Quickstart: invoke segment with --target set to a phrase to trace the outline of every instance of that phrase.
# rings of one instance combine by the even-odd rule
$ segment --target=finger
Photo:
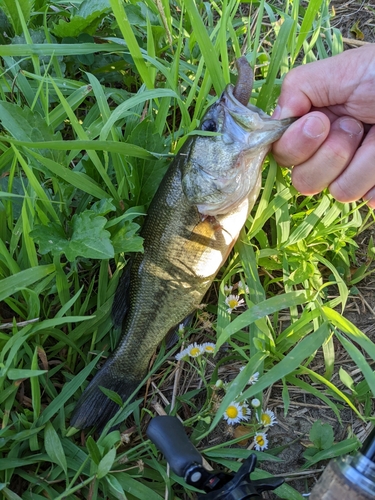
[[[301,165],[295,166],[292,172],[292,182],[296,189],[305,195],[312,195],[321,191],[332,183],[345,169],[349,164],[355,153],[359,145],[363,135],[363,126],[361,122],[350,117],[341,117],[332,123],[328,137],[322,145],[314,155]]]
[[[375,207],[375,187],[374,187],[364,195],[363,199],[366,200],[369,207],[374,209]]]
[[[278,119],[294,116],[301,116],[309,111],[312,106],[318,107],[339,106],[340,114],[346,114],[340,106],[345,104],[358,86],[358,82],[363,81],[368,77],[369,67],[374,59],[374,47],[372,46],[348,51],[336,56],[297,67],[291,70],[286,76],[283,82],[277,108]]]
[[[356,152],[348,167],[328,186],[331,193],[338,201],[345,202],[350,202],[355,201],[361,198],[371,199],[370,206],[375,206],[374,198],[375,174],[375,167],[374,163],[375,153],[375,127],[373,126],[367,134],[361,145]]]
[[[318,111],[325,114],[329,119],[331,123],[332,123],[342,116],[353,116],[343,112],[345,113],[338,114],[334,113],[331,109],[327,108],[317,108],[313,107],[312,106],[311,111]],[[355,118],[361,121],[364,127],[364,132],[366,133],[371,129],[372,125],[367,123],[363,123],[363,119],[362,121],[357,115]]]
[[[311,109],[311,111],[320,111],[320,112],[325,114],[329,119],[331,123],[332,123],[340,117],[346,115],[346,113],[337,114],[332,111],[328,108],[317,108],[313,106]]]
[[[280,165],[289,166],[303,163],[309,159],[319,148],[329,134],[330,126],[329,118],[320,112],[312,112],[301,118],[291,125],[279,140],[273,144],[272,151],[276,160]]]

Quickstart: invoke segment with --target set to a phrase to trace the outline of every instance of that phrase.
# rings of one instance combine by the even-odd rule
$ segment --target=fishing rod
[[[181,422],[176,417],[168,416],[157,416],[151,420],[146,432],[147,436],[164,455],[173,472],[184,479],[186,483],[206,492],[198,494],[198,500],[254,500],[263,498],[262,492],[276,489],[284,483],[284,478],[268,478],[253,480],[249,477],[255,468],[257,459],[255,454],[251,454],[243,463],[237,473],[227,473],[220,471],[209,471],[203,467],[203,457],[190,441]],[[348,455],[331,461],[318,482],[314,487],[309,498],[311,500],[375,500],[375,429],[373,429],[359,452],[351,456]]]

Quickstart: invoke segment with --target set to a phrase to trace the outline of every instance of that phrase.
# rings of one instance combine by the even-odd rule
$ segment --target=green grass
[[[99,358],[115,348],[119,333],[111,329],[110,313],[112,300],[123,266],[131,254],[142,249],[139,226],[170,159],[197,125],[205,109],[235,76],[234,61],[243,53],[258,67],[251,101],[271,113],[279,94],[282,77],[294,66],[343,51],[340,32],[331,26],[328,2],[309,1],[307,9],[297,1],[289,1],[282,9],[278,3],[250,2],[147,1],[124,4],[121,0],[50,1],[46,0],[5,0],[0,18],[0,116],[2,128],[0,138],[0,357],[0,495],[5,499],[161,499],[173,487],[178,499],[184,494],[180,479],[167,473],[153,445],[141,435],[148,417],[155,412],[149,401],[138,400],[122,410],[121,420],[129,416],[136,429],[129,444],[122,443],[119,431],[106,432],[100,437],[66,436],[72,410]],[[368,274],[374,252],[371,239],[366,263],[349,273],[356,260],[354,238],[374,221],[371,211],[335,201],[327,192],[315,197],[301,197],[291,185],[288,170],[279,168],[271,157],[265,165],[262,193],[217,284],[219,298],[206,307],[215,319],[213,327],[218,345],[228,342],[229,348],[201,389],[178,397],[173,412],[180,412],[183,404],[190,405],[191,416],[186,422],[195,443],[204,454],[203,438],[217,426],[228,403],[238,398],[262,397],[262,391],[282,380],[285,415],[290,403],[289,387],[298,387],[323,401],[340,417],[341,408],[350,408],[361,420],[371,421],[371,401],[375,393],[375,376],[367,358],[375,359],[375,346],[368,337],[340,315],[356,284]],[[365,377],[356,385],[344,370],[339,372],[346,391],[331,382],[336,353],[333,343],[340,343]],[[247,364],[213,410],[213,385],[218,379],[218,368],[228,361]],[[238,281],[239,277],[249,285],[246,311],[230,315],[226,310],[224,285]],[[162,347],[152,369],[160,386],[171,375],[173,359]],[[207,459],[237,471],[239,455],[228,461],[228,442],[207,450]],[[302,496],[287,484],[278,489],[279,498],[298,499]],[[315,373],[312,367],[320,347],[324,357],[325,373]],[[278,315],[288,310],[291,321],[287,328],[279,332]],[[335,453],[357,448],[356,440],[344,440]],[[261,374],[258,383],[246,389],[247,379],[257,370]],[[274,460],[273,454],[259,453],[259,460]],[[328,295],[327,286],[335,287],[335,298]],[[257,468],[256,477],[268,475]],[[191,334],[203,332],[197,327]]]

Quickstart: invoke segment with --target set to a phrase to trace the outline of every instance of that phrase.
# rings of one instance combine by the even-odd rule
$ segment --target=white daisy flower
[[[241,404],[240,405],[241,412],[242,414],[242,418],[244,421],[248,421],[249,420],[251,415],[251,411],[247,403],[243,403]]]
[[[202,346],[201,346],[204,352],[209,354],[213,354],[215,350],[216,345],[215,343],[205,342],[207,343],[203,343]]]
[[[255,398],[253,400],[252,398],[251,404],[254,408],[258,408],[259,407],[261,403],[259,399]]]
[[[255,372],[249,379],[248,383],[246,384],[249,385],[253,385],[258,381],[259,377],[259,372]]]
[[[257,432],[254,436],[254,444],[255,450],[260,451],[262,451],[268,448],[268,440],[265,432]]]
[[[256,383],[258,381],[259,377],[259,372],[255,372],[249,379],[247,383],[247,385],[252,385]],[[245,368],[245,366],[243,366],[239,368],[241,373]]]
[[[243,416],[240,404],[238,403],[232,402],[227,408],[224,413],[223,417],[227,422],[228,424],[233,425],[240,422],[240,421],[244,419]]]
[[[249,287],[240,280],[237,285],[238,294],[240,295],[243,294],[249,294]]]
[[[182,359],[188,355],[187,350],[188,349],[185,349],[175,355],[175,359],[178,361]]]
[[[276,417],[273,411],[266,409],[265,411],[261,412],[260,418],[257,414],[257,419],[259,423],[263,425],[265,427],[270,427],[277,423]]]
[[[236,295],[231,294],[225,299],[225,303],[229,306],[227,310],[228,313],[231,313],[233,309],[235,309],[240,306],[244,304],[244,300],[239,297],[240,296]]]
[[[224,292],[228,294],[230,294],[232,292],[233,288],[233,286],[231,285],[227,286],[229,285],[224,285]]]
[[[203,354],[204,350],[203,351],[202,345],[198,344],[195,341],[194,343],[189,345],[186,349],[186,354],[194,358],[198,357]]]

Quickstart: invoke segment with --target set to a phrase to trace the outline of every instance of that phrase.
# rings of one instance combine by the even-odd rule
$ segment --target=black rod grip
[[[202,464],[202,456],[194,446],[186,435],[185,430],[181,422],[174,416],[157,416],[152,419],[146,431],[147,436],[164,455],[172,470],[176,474],[181,477],[185,477],[185,472],[187,468],[195,463]]]

